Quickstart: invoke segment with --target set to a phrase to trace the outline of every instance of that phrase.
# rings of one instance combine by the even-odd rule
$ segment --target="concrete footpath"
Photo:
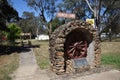
[[[40,69],[39,69],[35,59],[35,56],[33,50],[30,48],[24,48],[23,52],[20,53],[20,57],[19,66],[17,70],[15,71],[13,75],[14,75],[13,78],[13,80],[50,80],[48,77],[47,78],[45,74],[40,72]]]

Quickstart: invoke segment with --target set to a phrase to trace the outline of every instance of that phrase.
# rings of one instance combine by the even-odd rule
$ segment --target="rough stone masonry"
[[[72,73],[78,71],[82,71],[97,67],[99,67],[101,62],[100,58],[101,56],[100,42],[99,37],[97,32],[93,27],[92,25],[86,22],[85,22],[78,20],[74,20],[76,21],[72,21],[60,26],[54,31],[50,37],[50,41],[49,48],[50,46],[49,53],[50,51],[51,70],[52,70],[57,74]],[[81,57],[78,56],[77,58],[71,58],[68,56],[67,49],[69,48],[66,48],[67,44],[71,44],[71,43],[76,41],[76,42],[81,40],[85,40],[87,43],[87,49],[86,53],[87,55],[86,56],[81,58]],[[75,61],[76,60],[81,63],[79,63],[78,66],[83,62],[87,62],[87,65],[78,67],[76,69],[75,64],[78,64]],[[79,61],[83,58],[84,58],[83,61]],[[69,45],[68,47],[70,47]]]

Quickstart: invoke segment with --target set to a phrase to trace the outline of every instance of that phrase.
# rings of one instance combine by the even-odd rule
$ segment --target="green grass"
[[[102,42],[101,45],[102,54],[101,59],[102,65],[110,66],[111,67],[120,69],[120,42]]]
[[[101,45],[102,54],[101,57],[101,61],[102,65],[109,66],[113,68],[117,68],[120,69],[120,42],[102,42]],[[119,40],[120,40],[120,39],[116,39]]]
[[[118,68],[120,69],[120,53],[108,53],[106,54],[102,54],[101,60],[103,65],[108,65],[113,67]]]

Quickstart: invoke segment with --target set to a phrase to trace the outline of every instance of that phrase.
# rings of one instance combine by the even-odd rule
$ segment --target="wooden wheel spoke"
[[[73,50],[72,56],[75,54],[76,50]]]
[[[73,50],[73,54],[75,54],[75,51],[77,50]]]
[[[73,48],[69,50],[68,53],[72,52],[74,49],[75,48]]]
[[[82,41],[78,42],[73,43],[75,44],[71,43],[73,44],[69,46],[68,49],[67,53],[69,56],[69,58],[73,58],[72,59],[80,57],[85,57],[86,56],[87,48],[87,42],[85,41]]]
[[[80,44],[84,41],[80,41],[79,44]]]

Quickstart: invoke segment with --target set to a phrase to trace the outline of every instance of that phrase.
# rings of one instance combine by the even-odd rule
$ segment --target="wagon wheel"
[[[79,41],[81,42],[76,42],[73,44],[69,46],[68,45],[67,53],[69,57],[69,58],[73,59],[76,58],[80,58],[88,56],[87,55],[87,41]]]

